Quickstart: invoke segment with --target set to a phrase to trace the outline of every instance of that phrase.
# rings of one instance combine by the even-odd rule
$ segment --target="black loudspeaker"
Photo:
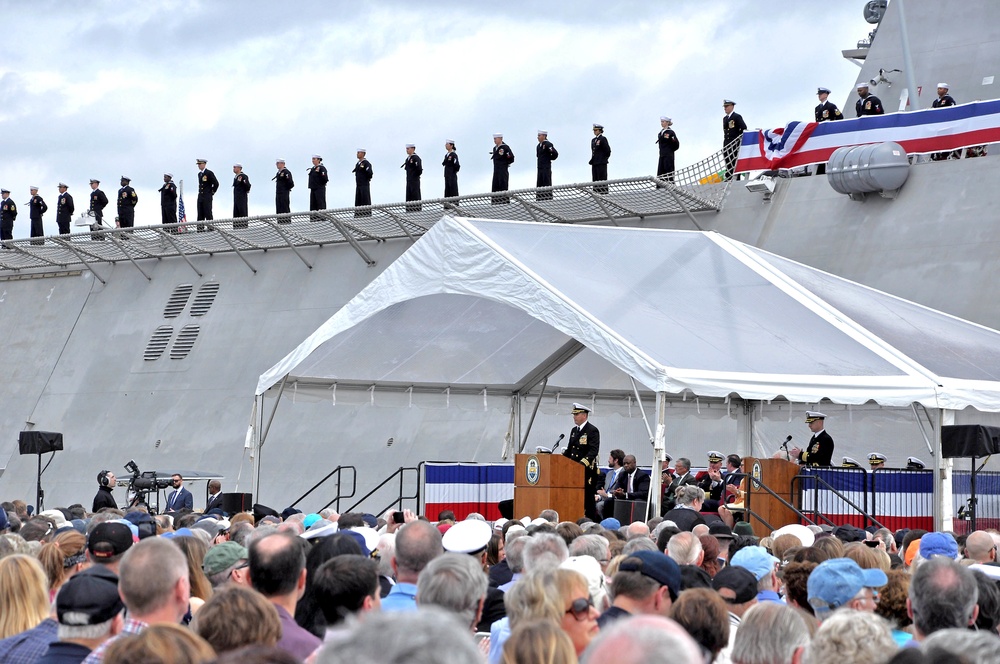
[[[19,453],[22,455],[30,455],[43,454],[63,450],[63,434],[55,432],[35,431],[22,431],[19,435]]]
[[[253,506],[252,493],[222,493],[222,509],[225,513],[230,515],[246,511],[252,511]]]

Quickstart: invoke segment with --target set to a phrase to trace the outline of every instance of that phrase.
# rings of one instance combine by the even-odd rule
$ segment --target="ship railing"
[[[663,177],[649,176],[387,204],[163,225],[138,226],[126,229],[110,229],[0,242],[0,279],[38,278],[39,274],[85,268],[104,284],[107,276],[100,266],[119,263],[130,264],[149,280],[151,276],[143,263],[169,257],[182,257],[196,274],[202,276],[201,268],[189,259],[194,256],[235,252],[252,272],[257,272],[252,253],[283,248],[291,249],[308,268],[313,267],[308,256],[299,249],[334,244],[349,244],[369,266],[375,262],[365,249],[366,243],[398,239],[414,241],[444,215],[557,223],[615,222],[684,213],[700,231],[693,213],[721,210],[730,183],[724,180],[725,160],[722,150],[702,161]]]

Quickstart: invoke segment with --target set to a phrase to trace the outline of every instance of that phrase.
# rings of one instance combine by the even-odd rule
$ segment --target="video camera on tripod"
[[[172,484],[171,477],[159,477],[156,471],[141,471],[133,459],[123,466],[131,475],[127,482],[127,491],[133,495],[127,504],[131,505],[144,504],[149,505],[148,495],[151,491],[156,495],[158,504],[158,491],[169,488]]]

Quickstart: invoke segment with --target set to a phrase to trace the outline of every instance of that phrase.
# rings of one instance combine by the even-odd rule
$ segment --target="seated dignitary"
[[[675,461],[673,477],[669,483],[665,483],[663,509],[664,513],[676,506],[676,492],[679,487],[687,485],[696,485],[696,480],[695,475],[690,472],[691,463],[689,459],[682,457]]]
[[[693,484],[682,484],[675,490],[675,498],[676,506],[664,515],[664,519],[673,522],[680,530],[690,531],[697,525],[706,523],[700,512],[704,503],[704,491],[699,487]]]
[[[705,492],[704,511],[711,512],[717,511],[720,505],[724,503],[725,481],[722,470],[722,464],[725,459],[721,452],[711,451],[707,455],[708,465],[707,470],[700,473],[696,476],[698,486]]]

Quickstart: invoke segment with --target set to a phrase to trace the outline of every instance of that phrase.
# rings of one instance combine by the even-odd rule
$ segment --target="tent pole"
[[[271,412],[266,425],[258,435],[253,456],[254,470],[253,495],[256,502],[260,502],[259,497],[259,488],[261,467],[260,458],[262,448],[266,440],[267,436],[285,387],[288,376],[287,373],[282,379],[274,406]],[[263,403],[264,395],[260,394],[260,408],[261,418],[263,418]]]
[[[933,463],[934,473],[933,489],[934,493],[934,513],[933,526],[935,531],[943,531],[952,532],[954,524],[953,520],[954,514],[952,490],[952,481],[953,459],[943,459],[941,439],[943,426],[953,425],[955,420],[955,410],[939,409],[934,435]]]
[[[661,475],[665,453],[665,425],[666,393],[658,391],[656,396],[657,418],[657,424],[653,442],[653,458],[649,497],[648,501],[652,509],[653,516],[659,516],[661,512],[660,504],[662,493]]]
[[[547,385],[547,381],[548,377],[546,376],[543,380],[538,398],[537,398],[530,417],[523,437],[520,442],[518,453],[522,453],[525,445],[530,434],[530,431],[542,398]]]

